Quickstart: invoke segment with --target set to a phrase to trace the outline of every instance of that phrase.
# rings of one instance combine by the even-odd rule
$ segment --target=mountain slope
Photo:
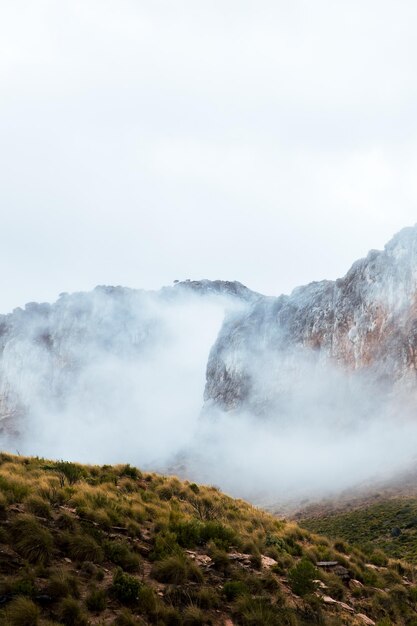
[[[299,528],[295,523],[277,519],[240,500],[233,500],[213,487],[204,487],[175,478],[143,473],[130,466],[88,466],[1,454],[0,462],[0,622],[8,626],[108,624],[114,626],[157,625],[270,626],[319,624],[328,625],[413,624],[417,618],[417,580],[415,568],[399,561],[388,561],[381,552],[364,552],[339,542],[333,543]]]

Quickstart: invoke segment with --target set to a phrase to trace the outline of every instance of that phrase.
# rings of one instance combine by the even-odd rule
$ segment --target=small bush
[[[91,589],[86,598],[86,605],[89,611],[95,612],[97,613],[102,611],[106,608],[107,600],[107,596],[105,590],[96,588]]]
[[[124,572],[118,567],[113,577],[113,584],[111,589],[113,596],[123,604],[129,605],[137,603],[139,596],[139,592],[141,588],[141,583],[134,577]]]
[[[201,571],[196,565],[181,555],[169,557],[154,564],[152,571],[152,576],[160,582],[179,585],[189,580],[197,582],[202,582],[203,578]]]
[[[11,532],[15,549],[20,555],[31,563],[38,564],[47,564],[53,552],[53,539],[51,534],[47,529],[42,527],[36,519],[29,515],[20,515],[16,517],[11,526]]]
[[[202,587],[193,594],[193,601],[199,608],[207,610],[215,608],[219,608],[221,604],[221,600],[216,590],[210,587]]]
[[[154,560],[162,559],[173,554],[178,554],[182,552],[182,551],[177,541],[177,536],[174,532],[166,531],[157,534],[155,538],[153,550],[150,556]]]
[[[34,495],[29,497],[25,502],[25,505],[28,511],[37,516],[48,519],[51,517],[51,508],[48,502],[46,502],[43,498]]]
[[[78,525],[77,522],[73,516],[65,512],[61,512],[57,518],[56,523],[57,527],[63,530],[68,530],[74,532]]]
[[[6,614],[7,618],[7,623],[11,626],[38,626],[39,622],[39,611],[37,606],[30,600],[24,597],[18,597],[12,601],[7,608]]]
[[[138,609],[142,612],[149,615],[153,615],[157,610],[158,604],[157,597],[154,590],[150,586],[143,584],[139,590],[138,601]]]
[[[103,552],[101,548],[91,536],[84,534],[78,534],[69,538],[68,547],[71,558],[80,562],[85,561],[90,561],[98,563],[103,560]]]
[[[370,555],[369,560],[369,562],[374,565],[383,567],[387,566],[388,562],[388,559],[385,553],[381,550],[376,550]]]
[[[71,588],[65,576],[59,574],[51,576],[45,591],[46,595],[50,596],[53,600],[57,600],[66,597],[71,594]]]
[[[317,578],[317,574],[316,569],[308,559],[302,558],[295,566],[289,570],[288,576],[288,580],[291,588],[294,593],[301,596],[311,593],[315,590],[315,583],[312,581]]]
[[[283,617],[270,602],[269,598],[261,597],[254,598],[246,597],[241,597],[236,603],[234,607],[234,613],[238,615],[239,619],[239,622],[245,626],[282,626],[290,622],[283,619]]]
[[[183,622],[184,626],[202,626],[208,622],[203,611],[199,608],[195,606],[190,606],[185,609],[183,616]]]
[[[334,543],[334,549],[339,552],[343,554],[348,554],[348,547],[346,543],[344,541],[340,540]]]
[[[59,617],[60,621],[66,626],[87,626],[88,620],[85,614],[82,609],[81,605],[75,599],[71,598],[66,598],[62,600],[59,609]]]
[[[106,541],[104,546],[106,557],[121,568],[127,571],[135,571],[139,568],[140,562],[138,555],[133,552],[126,543],[119,541]]]
[[[35,594],[35,586],[33,577],[29,575],[29,576],[25,578],[21,578],[14,582],[13,587],[13,591],[14,595],[31,597]]]
[[[215,546],[212,546],[209,552],[214,564],[215,569],[225,574],[229,572],[231,568],[231,564],[227,551],[219,549]]]
[[[83,471],[81,467],[74,463],[65,461],[60,461],[56,463],[54,468],[58,474],[58,475],[62,488],[67,480],[68,485],[72,485],[82,478],[83,474]]]
[[[127,465],[123,466],[120,472],[120,476],[125,476],[134,480],[138,480],[141,476],[141,474],[137,468],[130,466],[130,464],[125,464]]]
[[[247,594],[248,590],[245,584],[241,581],[227,581],[223,587],[223,592],[225,596],[228,601],[234,600],[238,597]]]
[[[236,542],[236,535],[233,530],[216,521],[208,521],[204,522],[195,520],[180,522],[171,526],[177,537],[178,544],[182,547],[187,548],[191,548],[198,545],[204,545],[211,541],[219,547],[227,549],[231,545]]]

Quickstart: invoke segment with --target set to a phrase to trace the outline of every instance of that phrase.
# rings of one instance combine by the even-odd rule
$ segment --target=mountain
[[[349,377],[347,395],[351,394],[353,384],[363,387],[377,386],[381,394],[415,392],[417,360],[417,226],[400,231],[385,247],[384,251],[370,251],[366,258],[357,261],[343,278],[333,281],[326,280],[295,289],[289,296],[259,299],[250,308],[236,313],[228,317],[211,351],[207,371],[205,401],[224,410],[248,409],[257,413],[270,411],[272,407],[288,408],[303,384],[308,386],[313,379],[320,390],[324,376],[333,382],[324,387],[321,400],[329,394],[335,380],[340,387],[342,372]],[[308,399],[318,399],[315,395],[308,394]]]
[[[355,263],[343,279],[313,283],[278,297],[266,297],[235,281],[188,280],[154,291],[101,286],[88,293],[61,294],[56,303],[30,303],[0,318],[0,441],[3,449],[90,462],[133,462],[149,469],[189,468],[200,481],[214,482],[253,500],[263,487],[267,503],[274,502],[274,491],[297,492],[302,482],[306,491],[337,486],[345,488],[383,471],[401,471],[414,460],[417,348],[417,226],[400,231],[381,251],[373,251]],[[290,450],[301,450],[302,463],[290,458]]]
[[[104,425],[106,420],[123,421],[123,415],[147,415],[150,421],[158,403],[157,397],[162,389],[173,407],[181,399],[182,404],[175,410],[182,411],[183,397],[199,394],[194,404],[197,413],[201,406],[207,355],[220,326],[226,309],[246,307],[261,297],[237,282],[203,280],[181,282],[154,292],[117,287],[100,286],[87,293],[62,294],[54,304],[32,302],[0,318],[0,422],[4,436],[26,431],[35,419],[54,415],[46,427],[38,422],[38,430],[52,427],[55,422],[61,420],[63,429],[70,415],[81,415],[84,425],[94,417]],[[201,386],[194,380],[201,369]]]
[[[357,549],[340,540],[332,541],[301,528],[294,522],[276,518],[243,501],[231,498],[215,488],[152,473],[145,473],[130,465],[95,466],[2,454],[0,458],[0,622],[6,626],[142,626],[153,624],[162,626],[304,626],[315,624],[338,626],[412,625],[417,619],[416,567],[396,559],[390,559],[379,549]]]

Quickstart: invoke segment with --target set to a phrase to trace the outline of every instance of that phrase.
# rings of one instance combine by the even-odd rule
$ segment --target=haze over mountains
[[[153,292],[117,287],[98,287],[90,293],[62,294],[55,304],[31,303],[0,318],[0,403],[2,447],[20,452],[96,462],[128,461],[146,467],[167,470],[175,465],[196,479],[209,481],[251,499],[284,499],[299,494],[340,489],[371,478],[400,471],[413,464],[417,439],[416,398],[417,336],[417,227],[404,229],[390,241],[382,252],[371,251],[366,258],[356,262],[342,280],[317,282],[294,290],[290,296],[265,297],[234,281],[187,281]]]

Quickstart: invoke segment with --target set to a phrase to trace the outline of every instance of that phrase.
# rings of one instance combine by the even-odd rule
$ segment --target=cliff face
[[[275,398],[281,402],[297,392],[299,385],[310,383],[305,377],[328,376],[330,371],[346,371],[351,379],[366,381],[366,384],[375,384],[384,392],[414,388],[416,384],[417,350],[417,227],[404,229],[389,242],[383,251],[371,251],[366,258],[356,262],[344,278],[334,281],[322,281],[295,289],[291,295],[258,300],[250,309],[231,316],[227,319],[211,352],[208,365],[205,401],[225,410],[247,408],[259,412]]]
[[[366,413],[365,403],[401,393],[411,398],[417,387],[417,227],[402,230],[382,251],[371,251],[366,258],[356,262],[344,278],[334,281],[322,281],[298,288],[289,296],[266,297],[251,291],[237,282],[215,281],[187,281],[153,292],[114,287],[98,287],[91,293],[62,294],[55,304],[31,304],[8,315],[0,316],[0,420],[4,432],[19,428],[19,418],[30,413],[57,415],[76,410],[83,415],[95,412],[111,420],[125,407],[126,413],[141,414],[143,423],[152,418],[155,402],[161,400],[160,413],[167,412],[162,399],[167,396],[170,410],[178,399],[193,394],[192,412],[197,413],[202,401],[206,363],[205,406],[228,410],[246,410],[258,415],[276,413],[293,416],[311,407],[319,407],[321,416],[327,410],[331,424],[343,418],[344,406],[349,415]],[[193,373],[197,358],[202,384],[194,385]],[[214,305],[216,309],[215,321],[205,313]],[[181,354],[182,375],[177,378],[178,354]],[[373,394],[358,392],[364,387]]]
[[[86,421],[90,412],[115,421],[123,410],[135,413],[147,410],[138,398],[167,394],[167,380],[177,381],[175,368],[183,367],[181,385],[194,363],[188,363],[187,351],[191,352],[189,341],[200,362],[202,383],[196,405],[200,407],[207,356],[223,318],[225,308],[246,306],[260,297],[239,283],[216,281],[187,281],[153,292],[116,287],[99,287],[88,293],[62,294],[55,304],[28,303],[24,309],[17,308],[10,314],[0,316],[0,430],[8,432],[20,431],[24,425],[20,418],[29,414],[54,415],[63,420],[64,411],[80,413]],[[182,359],[180,366],[174,357],[180,350]],[[204,337],[198,346],[195,342],[195,335]],[[192,372],[189,383],[193,385]],[[190,397],[196,392],[190,389]]]

